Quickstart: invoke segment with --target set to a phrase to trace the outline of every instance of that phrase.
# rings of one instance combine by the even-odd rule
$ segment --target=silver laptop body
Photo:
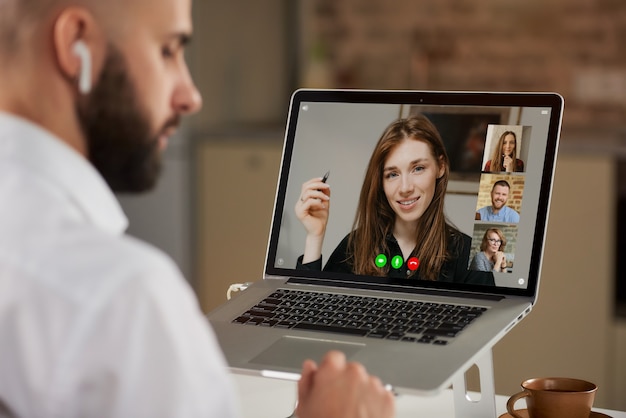
[[[552,184],[562,117],[563,97],[553,93],[321,90],[296,90],[291,100],[263,279],[208,315],[230,368],[236,372],[295,380],[306,357],[318,360],[330,349],[341,350],[400,393],[431,394],[449,386],[457,372],[466,370],[530,312],[537,298]],[[352,231],[356,209],[368,161],[381,134],[391,122],[420,113],[433,123],[443,139],[450,164],[450,176],[445,199],[446,219],[471,240],[470,256],[463,260],[470,275],[476,267],[472,262],[491,227],[504,232],[507,242],[501,272],[480,272],[492,278],[494,285],[463,283],[451,278],[434,281],[388,275],[359,275],[322,269],[303,269],[297,258],[304,252],[305,230],[293,211],[304,181],[330,173],[326,182],[331,186],[331,205],[322,254],[323,266],[344,237]],[[520,215],[518,221],[478,220],[477,211],[487,205],[494,182],[505,179],[511,185],[508,204]],[[290,315],[287,308],[294,304],[278,302],[277,295],[306,293],[315,300],[329,298],[339,307],[347,294],[357,298],[326,314],[318,325],[312,316],[325,309],[318,306]],[[506,131],[516,133],[517,171],[486,171],[486,163],[496,154],[492,151]],[[471,321],[460,328],[446,323],[451,333],[431,331],[427,338],[409,326],[416,323],[431,328],[430,317],[446,322],[446,310],[452,306],[475,312]],[[385,311],[387,324],[378,334],[359,321],[368,316],[369,306],[391,306]],[[344,334],[333,324],[356,326]],[[288,318],[304,319],[314,324],[297,325]],[[274,311],[282,312],[278,319],[270,319]],[[407,313],[417,305],[422,311]]]

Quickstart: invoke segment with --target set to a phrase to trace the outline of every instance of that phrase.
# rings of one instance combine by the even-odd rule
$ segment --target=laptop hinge
[[[297,278],[293,277],[287,280],[287,283],[319,285],[324,286],[353,289],[408,293],[413,294],[419,294],[437,296],[441,296],[465,298],[470,297],[483,300],[500,301],[506,297],[498,295],[479,293],[470,293],[459,291],[445,291],[437,289],[433,289],[417,288],[405,286],[396,286],[376,283],[352,282],[337,280],[311,279],[305,278]]]

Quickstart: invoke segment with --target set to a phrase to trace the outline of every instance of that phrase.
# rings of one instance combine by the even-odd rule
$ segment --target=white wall
[[[323,247],[324,261],[330,255],[337,245],[352,228],[362,182],[369,159],[376,143],[385,128],[400,115],[400,105],[347,105],[338,103],[319,106],[312,104],[298,122],[297,141],[293,149],[294,163],[287,188],[284,221],[281,225],[281,239],[278,246],[278,254],[284,261],[284,265],[295,267],[297,257],[303,253],[305,237],[305,232],[293,209],[301,191],[302,183],[314,177],[320,177],[330,169],[330,175],[327,182],[331,188],[330,215]],[[350,155],[350,159],[346,160],[344,155]],[[329,149],[328,143],[332,144],[332,150]]]

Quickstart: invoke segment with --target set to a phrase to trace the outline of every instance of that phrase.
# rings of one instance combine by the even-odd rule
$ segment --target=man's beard
[[[158,143],[158,135],[151,132],[149,119],[141,107],[135,87],[129,76],[123,55],[114,46],[109,46],[108,53],[99,79],[92,92],[81,98],[77,106],[77,112],[81,127],[86,139],[88,158],[103,177],[114,192],[141,192],[153,188],[161,171],[161,154]],[[178,121],[177,117],[166,126],[174,126]]]

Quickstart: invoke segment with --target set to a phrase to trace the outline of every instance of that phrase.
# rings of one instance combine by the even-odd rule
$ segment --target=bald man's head
[[[126,0],[121,2],[117,0],[0,0],[0,55],[14,55],[19,49],[27,46],[29,42],[35,41],[31,36],[36,33],[38,28],[45,33],[46,28],[57,13],[65,7],[83,7],[89,10],[106,31],[113,31],[123,25],[123,21],[133,5],[144,0]]]
[[[52,4],[57,0],[0,0],[0,54],[13,54],[26,39],[28,33],[32,33],[38,22],[41,22],[50,11]]]
[[[150,188],[156,181],[163,149],[178,125],[182,115],[197,111],[201,104],[201,98],[191,78],[184,59],[184,48],[191,35],[191,0],[0,0],[0,56],[13,65],[0,66],[0,111],[8,111],[39,124],[89,159],[113,189],[119,191],[140,191]],[[87,84],[78,81],[91,80]]]

